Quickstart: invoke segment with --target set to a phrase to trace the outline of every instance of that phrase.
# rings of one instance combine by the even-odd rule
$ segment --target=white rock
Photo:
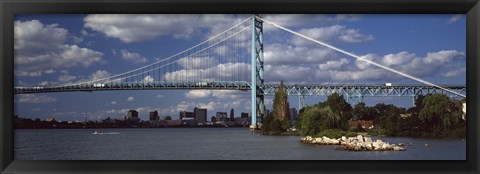
[[[357,138],[356,138],[359,142],[363,142],[363,136],[361,135],[357,135]]]
[[[332,140],[331,143],[334,144],[340,144],[340,141],[338,140]]]
[[[346,141],[348,139],[344,136],[342,136],[341,139],[342,141]]]
[[[366,145],[366,149],[369,150],[373,150],[373,148],[371,143],[367,143]]]

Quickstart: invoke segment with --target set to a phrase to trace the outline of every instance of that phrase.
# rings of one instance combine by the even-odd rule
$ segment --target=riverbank
[[[355,137],[348,137],[343,136],[337,139],[324,136],[315,138],[310,136],[302,137],[300,139],[301,142],[310,144],[329,145],[340,145],[340,150],[355,151],[405,151],[407,147],[403,144],[392,144],[388,142],[385,142],[379,139],[375,140],[375,141],[370,137],[359,135]]]

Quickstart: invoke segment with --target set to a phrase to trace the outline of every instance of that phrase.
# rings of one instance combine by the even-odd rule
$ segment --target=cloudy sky
[[[15,49],[15,86],[33,86],[54,85],[99,79],[124,72],[156,62],[193,46],[251,16],[249,15],[17,15],[14,23]],[[445,84],[465,84],[466,78],[465,60],[466,28],[465,15],[445,15],[261,15],[266,19],[318,40],[323,41],[389,67],[440,85]],[[241,112],[250,112],[250,92],[234,91],[180,90],[156,90],[146,91],[137,90],[131,91],[70,92],[64,93],[24,94],[15,96],[15,113],[23,117],[32,118],[54,118],[58,120],[75,120],[113,118],[123,117],[131,109],[139,110],[141,119],[148,120],[148,111],[158,110],[162,118],[169,115],[177,119],[179,111],[192,111],[194,107],[207,108],[209,118],[219,111],[229,112],[231,108],[235,108],[235,115],[239,116]],[[402,77],[321,46],[273,27],[264,23],[265,81],[271,83],[282,81],[289,83],[335,83],[380,84],[388,82],[396,84],[418,84],[418,82]],[[411,97],[400,97],[396,98],[368,98],[364,101],[370,106],[380,102],[395,104],[402,107],[411,107]],[[197,60],[214,62],[216,67],[226,67],[213,57],[203,57]],[[325,97],[306,97],[306,104],[312,104],[325,100]],[[290,106],[298,107],[298,97],[290,96]],[[271,108],[272,97],[266,97],[267,108]],[[246,56],[243,66],[249,67],[250,57]]]

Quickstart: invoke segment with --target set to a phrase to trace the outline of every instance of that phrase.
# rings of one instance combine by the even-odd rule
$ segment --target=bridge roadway
[[[414,96],[441,93],[448,95],[449,97],[460,98],[454,94],[444,90],[430,86],[424,85],[392,85],[390,86],[374,84],[285,84],[288,95],[304,96],[321,95],[329,95],[334,93],[338,93],[352,97],[380,97],[403,96]],[[84,84],[65,86],[50,87],[46,86],[28,87],[14,87],[14,94],[40,93],[57,92],[87,92],[111,90],[166,90],[170,89],[175,90],[207,89],[210,90],[251,90],[250,82],[242,81],[227,81],[225,82],[145,82],[123,83],[91,84]],[[280,84],[265,84],[258,87],[258,92],[267,96],[273,96],[278,88]],[[446,85],[441,87],[443,87],[466,95],[466,85]]]

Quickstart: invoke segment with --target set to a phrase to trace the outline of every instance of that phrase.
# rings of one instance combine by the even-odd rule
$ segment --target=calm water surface
[[[407,138],[373,137],[374,141],[379,138],[390,143],[401,143],[408,144],[413,143],[406,151],[360,152],[339,151],[335,150],[335,145],[327,146],[306,144],[299,142],[299,136],[272,136],[252,135],[247,128],[161,128],[157,129],[97,129],[107,134],[93,135],[94,129],[23,129],[15,130],[15,159],[24,160],[225,160],[269,160],[273,159],[286,160],[405,160],[466,160],[466,141],[458,139],[429,139]],[[431,145],[431,147],[425,147],[425,143]]]

